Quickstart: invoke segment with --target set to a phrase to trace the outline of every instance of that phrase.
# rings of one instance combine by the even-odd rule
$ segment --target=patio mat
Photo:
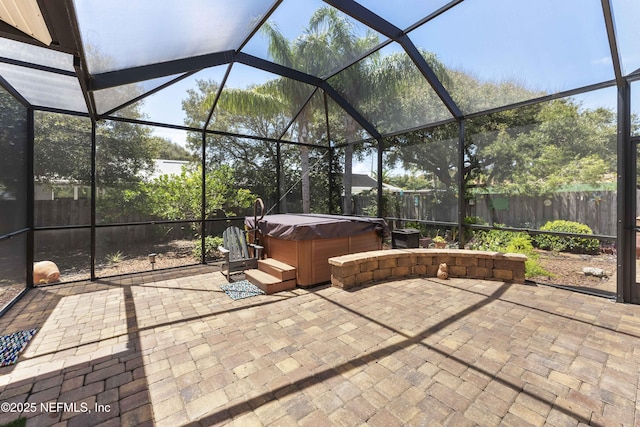
[[[238,300],[241,299],[265,294],[261,289],[246,280],[242,280],[237,282],[221,285],[221,289],[231,298],[234,300]]]
[[[0,367],[11,365],[16,363],[19,355],[26,346],[30,340],[36,333],[36,329],[27,330],[18,332],[0,337]]]

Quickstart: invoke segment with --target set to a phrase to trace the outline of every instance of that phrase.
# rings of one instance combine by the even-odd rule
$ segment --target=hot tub
[[[388,233],[387,223],[382,218],[365,218],[346,216],[306,214],[278,214],[266,216],[258,222],[258,230],[257,237],[267,256],[297,268],[297,286],[308,287],[330,281],[331,271],[328,258],[359,252],[382,249],[382,237]],[[244,224],[250,229],[254,229],[254,217],[247,217]]]

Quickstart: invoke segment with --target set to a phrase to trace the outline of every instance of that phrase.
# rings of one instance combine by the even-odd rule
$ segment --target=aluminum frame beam
[[[241,52],[227,51],[217,53],[156,64],[103,73],[92,76],[89,82],[88,92],[170,75],[186,72],[191,72],[215,66],[233,63],[239,63],[288,78],[321,88],[339,105],[349,114],[370,134],[375,138],[380,137],[380,134],[375,127],[344,99],[330,84],[318,77]]]
[[[88,89],[94,91],[138,82],[183,73],[197,71],[207,68],[222,65],[226,65],[234,60],[235,51],[225,51],[215,53],[142,66],[96,74],[91,77]]]
[[[613,16],[612,8],[609,0],[601,0],[605,24],[612,61],[616,81],[620,87],[624,85],[622,67],[615,31],[615,26]]]
[[[417,48],[406,34],[402,30],[383,18],[366,8],[352,0],[323,0],[328,4],[343,12],[367,26],[373,29],[400,44],[406,52],[453,116],[458,120],[464,117],[462,112],[443,85],[433,70],[428,64]]]
[[[618,87],[618,124],[617,147],[618,158],[617,171],[618,178],[617,189],[617,302],[639,303],[639,293],[636,281],[636,264],[635,259],[636,241],[635,237],[636,207],[636,185],[635,172],[637,168],[636,158],[637,154],[635,144],[631,142],[630,133],[630,121],[631,113],[630,104],[631,92],[630,85],[626,82]]]
[[[246,65],[289,78],[321,88],[342,108],[351,116],[370,134],[375,138],[380,137],[380,134],[374,126],[365,118],[341,95],[326,81],[318,77],[314,76],[250,55],[243,53],[237,53],[235,60]]]

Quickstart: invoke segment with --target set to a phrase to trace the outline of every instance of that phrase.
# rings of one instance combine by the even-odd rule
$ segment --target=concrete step
[[[258,260],[258,269],[275,277],[283,281],[287,281],[292,279],[296,280],[296,268],[277,260],[273,258],[265,258],[267,259]]]
[[[268,295],[287,290],[295,289],[296,285],[296,278],[284,281],[263,271],[256,269],[245,270],[244,274],[247,280],[261,289]]]

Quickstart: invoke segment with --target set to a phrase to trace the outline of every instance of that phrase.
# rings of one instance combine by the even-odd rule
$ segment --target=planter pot
[[[429,246],[432,242],[432,238],[428,238],[420,238],[419,241],[420,247],[424,248],[428,248]]]
[[[446,248],[447,243],[445,242],[434,242],[435,248],[439,249],[443,249]]]

